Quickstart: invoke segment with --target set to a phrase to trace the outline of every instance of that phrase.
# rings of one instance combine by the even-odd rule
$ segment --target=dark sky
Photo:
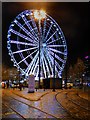
[[[7,33],[9,26],[11,23],[19,13],[27,9],[44,9],[47,13],[48,14],[54,18],[57,23],[58,23],[62,30],[65,36],[67,44],[68,50],[68,62],[72,64],[76,62],[76,61],[79,56],[82,60],[84,57],[84,56],[90,53],[89,40],[88,33],[89,35],[89,27],[88,22],[89,22],[88,18],[89,14],[89,5],[90,4],[81,2],[73,3],[75,2],[69,3],[71,2],[65,3],[66,2],[62,3],[63,2],[56,3],[58,2],[52,3],[53,2],[49,3],[50,2],[44,3],[35,3],[29,2],[31,3],[23,3],[19,2],[15,3],[14,2],[10,3],[11,2],[5,2],[7,3],[2,3],[3,7],[2,5],[2,60],[3,64],[7,65],[8,66],[13,66],[13,64],[10,60],[10,56],[8,56],[7,43]]]

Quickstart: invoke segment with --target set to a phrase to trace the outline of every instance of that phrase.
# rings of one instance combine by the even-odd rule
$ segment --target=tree
[[[71,83],[72,81],[73,83],[74,77],[74,70],[71,64],[68,71],[68,75]]]
[[[9,71],[8,67],[7,67],[4,65],[2,65],[2,80],[9,80]]]
[[[79,79],[82,78],[82,75],[85,69],[85,66],[83,61],[79,58],[78,57],[77,62],[74,66],[74,71],[75,77]]]

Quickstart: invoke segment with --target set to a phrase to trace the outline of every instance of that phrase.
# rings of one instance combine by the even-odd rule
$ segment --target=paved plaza
[[[37,92],[36,89],[34,93],[28,93],[28,88],[22,89],[22,91],[21,91],[18,89],[13,89],[9,88],[11,89],[5,89],[2,91],[2,95],[3,99],[2,98],[3,105],[2,110],[3,114],[3,118],[19,118],[18,114],[16,114],[16,112],[20,114],[22,118],[55,118],[55,119],[59,118],[62,120],[71,120],[78,119],[82,120],[83,119],[88,120],[89,115],[90,111],[89,107],[90,99],[89,99],[90,97],[87,92],[85,92],[79,89],[56,89],[54,93],[52,89],[46,89],[44,92],[44,89],[37,89]],[[8,111],[5,109],[9,107],[8,106],[10,107],[8,110]],[[9,109],[13,109],[11,110],[9,110]],[[85,106],[85,110],[84,108]],[[6,104],[6,107],[5,106]]]

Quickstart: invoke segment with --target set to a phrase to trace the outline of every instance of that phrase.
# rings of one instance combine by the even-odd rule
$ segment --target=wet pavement
[[[56,92],[52,92],[52,90],[47,90],[43,91],[42,89],[37,91],[38,92],[32,93],[28,93],[26,88],[22,91],[18,90],[19,89],[14,90],[10,89],[4,89],[2,93],[3,98],[2,101],[3,102],[2,111],[3,114],[2,115],[3,118],[52,118],[56,119],[58,118],[62,120],[73,120],[75,119],[74,115],[70,112],[73,107],[77,109],[73,104],[69,104],[67,101],[68,104],[66,105],[65,98],[63,100],[63,95],[60,93],[64,93],[62,91],[66,92],[64,91],[66,90],[56,90]],[[70,109],[66,109],[66,107],[67,105],[70,106]],[[74,114],[74,109],[73,112]],[[68,96],[70,96],[71,94]]]
[[[79,97],[79,96],[81,92],[80,90],[80,92],[77,90],[65,90],[62,92],[57,94],[56,98],[59,103],[62,104],[63,107],[73,116],[74,116],[74,118],[82,120],[89,120],[90,116],[90,109],[89,104],[90,106],[90,101],[85,99],[84,100],[85,94],[81,97],[83,98]]]

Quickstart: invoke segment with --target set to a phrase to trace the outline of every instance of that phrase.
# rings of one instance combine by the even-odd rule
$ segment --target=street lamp
[[[54,67],[53,65],[54,69],[53,67],[54,71],[53,70],[54,73],[53,84],[53,92],[55,92],[55,51],[54,53],[54,65],[53,63]]]
[[[42,34],[41,29],[41,20],[44,19],[45,19],[46,15],[45,11],[43,10],[35,10],[34,13],[34,18],[38,20],[39,20],[39,89],[40,87],[40,49],[41,37]]]
[[[45,18],[46,16],[46,14],[44,10],[36,10],[35,9],[34,14],[35,19],[36,19],[40,20]]]

